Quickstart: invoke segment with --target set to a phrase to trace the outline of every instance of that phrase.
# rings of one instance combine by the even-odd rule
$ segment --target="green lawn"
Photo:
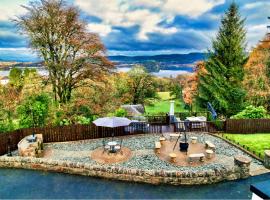
[[[264,133],[260,134],[259,133],[257,134],[224,134],[224,137],[226,137],[230,140],[237,144],[238,143],[243,146],[244,145],[247,147],[249,147],[249,151],[253,152],[254,150],[257,156],[260,153],[263,158],[264,156],[264,150],[269,150],[270,148],[270,133],[268,134]]]
[[[183,112],[185,111],[184,107],[184,103],[182,101],[173,99],[175,98],[173,97],[171,97],[169,92],[160,92],[158,93],[159,99],[157,100],[151,100],[150,103],[149,103],[145,105],[146,113],[153,115],[156,114],[165,113],[169,112],[170,108],[170,100],[175,100],[175,107],[175,112]]]

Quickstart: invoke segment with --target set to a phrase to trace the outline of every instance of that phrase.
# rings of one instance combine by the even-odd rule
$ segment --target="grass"
[[[177,100],[176,101],[174,97],[170,95],[170,92],[159,92],[158,95],[159,98],[154,100],[150,100],[149,99],[148,104],[145,105],[146,113],[151,115],[164,113],[168,113],[170,109],[170,102],[171,100],[175,100],[175,106],[175,112],[183,112],[187,111],[184,108],[184,102],[180,101],[181,100]]]
[[[245,145],[246,149],[248,148],[249,151],[253,153],[254,151],[256,155],[261,155],[260,157],[264,158],[264,151],[270,149],[270,133],[257,133],[255,134],[224,134],[224,138],[225,137],[230,140],[237,144],[239,143],[241,146]]]

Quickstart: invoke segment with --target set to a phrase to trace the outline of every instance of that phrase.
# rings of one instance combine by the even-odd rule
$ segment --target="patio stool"
[[[161,146],[162,145],[166,139],[165,137],[160,137],[159,139],[160,141]]]
[[[170,160],[173,164],[174,163],[176,162],[176,157],[178,156],[174,153],[171,153],[169,154]]]
[[[209,141],[205,141],[205,145],[206,149],[210,149],[214,151],[215,151],[215,147],[216,148],[214,144],[213,143]]]
[[[181,134],[179,133],[171,133],[170,135],[169,133],[170,139],[171,142],[173,138],[177,138],[180,137]]]
[[[191,142],[192,144],[196,144],[197,142],[197,137],[191,137]]]
[[[160,154],[161,143],[159,142],[155,142],[155,152],[158,154]]]
[[[189,154],[188,157],[189,162],[192,163],[193,160],[198,159],[202,162],[204,162],[204,157],[206,156],[202,153],[198,153],[200,154]]]
[[[208,149],[207,151],[206,149],[206,157],[207,159],[211,159],[212,158],[214,153],[213,150]]]

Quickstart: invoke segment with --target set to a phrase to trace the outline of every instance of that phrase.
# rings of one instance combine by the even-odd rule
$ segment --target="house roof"
[[[143,105],[139,104],[137,105],[125,105],[121,106],[122,108],[126,110],[129,116],[136,116],[141,115],[145,113],[145,109]]]

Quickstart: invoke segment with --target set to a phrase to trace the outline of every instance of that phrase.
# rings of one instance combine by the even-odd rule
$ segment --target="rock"
[[[270,150],[265,150],[264,162],[264,166],[269,169],[270,169]]]

